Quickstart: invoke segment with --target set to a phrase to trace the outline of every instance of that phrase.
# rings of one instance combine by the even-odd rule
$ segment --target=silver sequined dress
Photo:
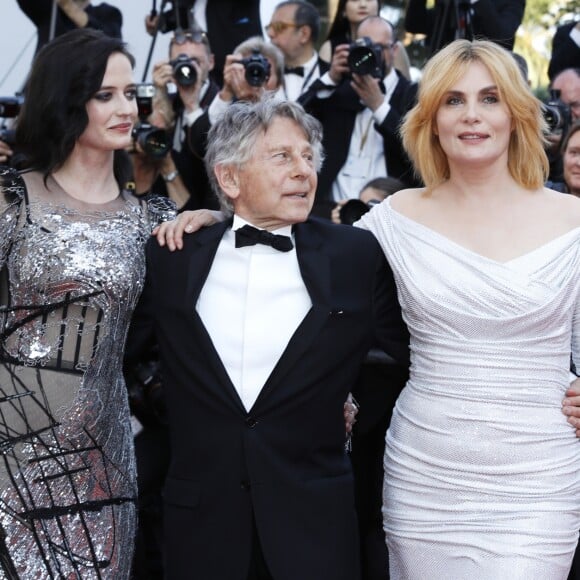
[[[136,524],[136,474],[126,388],[122,376],[122,351],[132,311],[141,292],[144,275],[144,246],[150,227],[146,209],[124,194],[106,205],[86,204],[69,196],[49,177],[47,192],[38,173],[25,174],[26,187],[21,177],[4,167],[0,171],[0,264],[3,268],[1,295],[0,415],[0,577],[30,580],[53,578],[103,578],[119,580],[129,576]]]
[[[580,525],[580,443],[561,411],[561,402],[569,382],[570,351],[578,362],[580,353],[580,227],[514,260],[502,264],[470,251],[392,209],[388,199],[358,222],[376,235],[394,271],[403,313],[411,334],[411,371],[409,380],[397,402],[386,440],[383,514],[393,580],[566,580]]]

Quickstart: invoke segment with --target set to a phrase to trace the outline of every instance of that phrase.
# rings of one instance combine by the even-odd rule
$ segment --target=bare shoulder
[[[572,195],[559,192],[546,188],[544,188],[543,194],[550,207],[554,209],[558,216],[565,220],[569,228],[580,227],[580,198]]]
[[[418,205],[426,199],[426,188],[413,188],[411,189],[406,189],[398,191],[389,197],[391,207],[397,212],[409,217],[412,217],[417,213]]]

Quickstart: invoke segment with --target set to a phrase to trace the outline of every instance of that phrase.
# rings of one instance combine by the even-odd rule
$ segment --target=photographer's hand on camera
[[[226,102],[230,102],[234,100],[249,100],[254,101],[260,98],[265,89],[264,86],[251,86],[246,79],[246,70],[244,64],[241,62],[244,57],[240,54],[233,54],[226,57],[226,63],[224,67],[224,80],[223,87],[219,94],[220,99]]]
[[[370,75],[360,75],[353,73],[352,76],[351,86],[357,94],[364,105],[374,112],[383,104],[385,97],[381,89],[379,79],[376,78]]]
[[[349,73],[348,59],[349,49],[349,44],[339,44],[336,48],[333,54],[330,68],[328,72],[330,79],[337,85],[340,83],[344,76]]]

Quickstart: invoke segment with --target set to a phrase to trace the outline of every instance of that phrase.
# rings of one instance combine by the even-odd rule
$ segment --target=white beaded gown
[[[387,200],[365,215],[357,225],[371,230],[379,240],[393,270],[403,313],[411,334],[411,367],[409,381],[398,399],[387,435],[384,463],[383,515],[390,560],[390,580],[565,580],[577,541],[580,524],[580,443],[561,411],[561,402],[569,382],[570,352],[578,362],[580,353],[580,227],[573,230],[528,253],[504,263],[481,256],[395,211]]]
[[[29,173],[26,187],[22,178],[11,169],[0,168],[0,265],[1,269],[0,344],[0,578],[34,580],[54,578],[123,580],[129,578],[136,524],[136,472],[127,395],[122,373],[123,347],[132,311],[142,288],[145,268],[144,249],[151,227],[148,208],[124,192],[108,204],[87,204],[67,195],[51,177],[45,190],[41,174]]]

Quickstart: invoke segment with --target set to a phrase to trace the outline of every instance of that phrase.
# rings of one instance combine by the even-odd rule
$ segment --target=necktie
[[[287,236],[273,234],[265,230],[261,230],[248,225],[245,225],[235,231],[235,246],[236,248],[254,245],[259,243],[270,246],[277,250],[284,252],[290,251],[294,247],[291,238]]]
[[[285,67],[284,70],[284,74],[295,74],[302,77],[304,76],[304,67],[302,66],[298,66],[296,67]]]

